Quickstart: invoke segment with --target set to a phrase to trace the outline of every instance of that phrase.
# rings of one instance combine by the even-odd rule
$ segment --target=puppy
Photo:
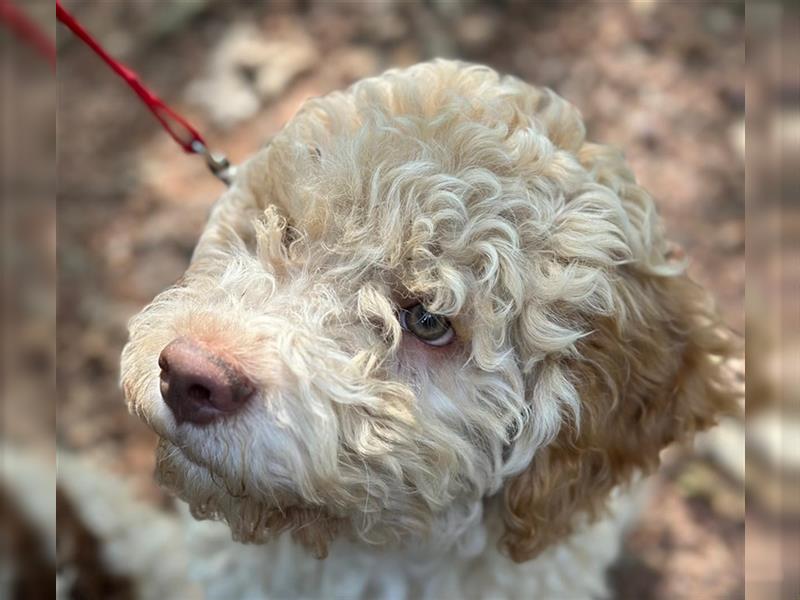
[[[227,527],[197,524],[194,563],[212,598],[590,598],[605,594],[604,571],[616,554],[632,500],[627,484],[657,467],[660,449],[714,424],[719,415],[736,411],[738,397],[727,376],[725,359],[736,352],[735,341],[723,326],[706,292],[686,277],[683,263],[672,260],[651,198],[636,182],[619,151],[587,141],[579,111],[555,94],[483,67],[439,60],[358,82],[348,90],[309,101],[275,138],[241,168],[231,188],[217,201],[185,275],[130,322],[130,340],[122,355],[122,385],[129,408],[160,436],[156,477],[202,520],[222,521]]]

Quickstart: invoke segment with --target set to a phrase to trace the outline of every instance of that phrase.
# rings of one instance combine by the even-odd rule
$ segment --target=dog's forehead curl
[[[504,319],[531,300],[531,282],[538,277],[555,277],[566,263],[585,273],[631,260],[637,242],[626,211],[611,186],[597,184],[603,173],[582,163],[595,161],[577,110],[550,92],[483,68],[427,65],[360,82],[350,89],[310,101],[254,161],[251,188],[255,203],[263,210],[276,205],[309,244],[322,246],[330,256],[338,256],[338,270],[352,268],[351,279],[393,276],[411,296],[429,298],[443,313],[501,311]],[[575,238],[593,227],[599,244],[575,244]],[[591,247],[592,256],[579,255]],[[475,305],[466,307],[468,296]]]

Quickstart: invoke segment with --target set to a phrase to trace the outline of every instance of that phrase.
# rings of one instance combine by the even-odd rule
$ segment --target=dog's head
[[[637,184],[616,150],[586,142],[579,112],[555,94],[481,67],[438,61],[360,82],[345,92],[310,101],[271,143],[244,166],[236,185],[217,202],[185,276],[134,319],[122,363],[123,388],[130,407],[161,436],[157,472],[162,482],[190,504],[196,516],[225,519],[238,540],[259,542],[287,528],[322,555],[329,540],[340,532],[374,544],[432,537],[449,544],[477,524],[487,498],[503,496],[504,546],[515,560],[525,560],[569,532],[577,515],[598,513],[613,488],[655,465],[662,447],[710,424],[736,404],[722,368],[732,345],[705,295],[671,259],[650,198]]]

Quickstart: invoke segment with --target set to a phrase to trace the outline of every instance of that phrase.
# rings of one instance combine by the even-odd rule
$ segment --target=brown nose
[[[233,413],[242,407],[253,393],[254,389],[238,371],[221,357],[204,347],[186,338],[178,338],[166,346],[160,354],[158,363],[161,369],[160,384],[161,395],[171,410],[178,423],[187,422],[202,425],[210,423],[223,415]]]

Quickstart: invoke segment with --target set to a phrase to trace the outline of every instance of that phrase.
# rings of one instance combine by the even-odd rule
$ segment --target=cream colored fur
[[[617,557],[625,528],[634,517],[642,499],[639,493],[621,496],[612,502],[614,516],[595,523],[548,550],[531,562],[515,563],[499,552],[493,540],[497,539],[499,523],[490,521],[476,526],[453,551],[441,552],[423,547],[382,550],[343,540],[333,542],[328,557],[322,561],[313,558],[287,534],[264,546],[233,544],[227,526],[209,521],[188,523],[189,541],[192,552],[190,576],[204,588],[207,600],[261,600],[268,598],[314,600],[333,598],[341,599],[398,600],[404,599],[425,600],[586,600],[605,597],[607,593],[606,568]]]
[[[122,385],[130,408],[160,435],[157,474],[162,484],[188,503],[195,518],[225,521],[235,540],[265,545],[247,548],[223,542],[213,533],[198,568],[217,597],[407,597],[588,598],[604,594],[603,571],[617,552],[622,518],[606,511],[609,498],[632,477],[655,466],[661,447],[714,423],[716,414],[734,409],[722,370],[731,344],[704,292],[685,278],[683,264],[670,260],[651,198],[636,183],[617,150],[587,142],[579,111],[555,94],[481,67],[439,60],[363,81],[346,91],[309,101],[285,129],[242,167],[233,186],[215,205],[185,276],[132,320],[122,363]],[[158,354],[179,336],[193,338],[222,355],[257,386],[256,396],[243,412],[208,426],[178,425],[159,394]],[[457,340],[444,348],[431,348],[401,329],[396,311],[416,301],[452,321]]]

